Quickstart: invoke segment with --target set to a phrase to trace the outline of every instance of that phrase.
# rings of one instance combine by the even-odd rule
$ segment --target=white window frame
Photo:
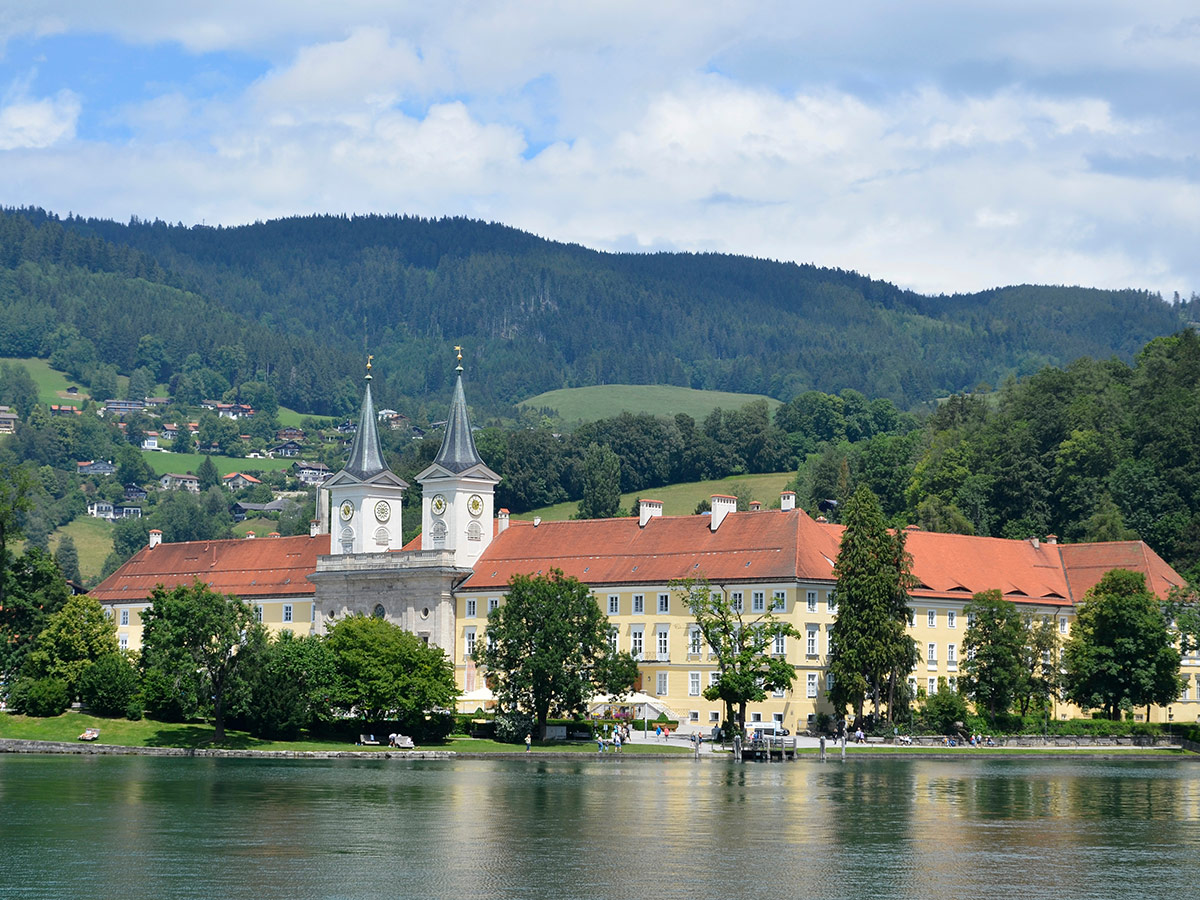
[[[667,626],[659,626],[656,630],[656,656],[659,661],[669,661],[669,630]]]
[[[927,695],[931,697],[935,695],[938,691],[937,681],[936,677],[929,677],[927,680]]]
[[[256,622],[261,623],[263,622],[263,607],[260,605],[256,605],[254,608],[255,614],[255,618]]]
[[[719,722],[720,712],[713,710],[709,710],[709,723],[715,723]]]
[[[129,610],[125,609],[122,609],[120,615],[120,624],[123,626],[129,626]]]
[[[619,595],[609,595],[608,600],[608,615],[619,615],[619,602],[620,598]]]
[[[807,607],[807,611],[810,613],[816,613],[817,611],[818,595],[816,590],[809,590],[806,595]]]
[[[1068,630],[1068,622],[1067,617],[1059,617],[1059,634],[1067,634]]]
[[[287,603],[283,604],[282,617],[283,623],[289,623],[293,622],[293,604]]]
[[[695,626],[690,629],[689,636],[689,653],[693,655],[700,655],[702,651],[702,632],[700,628]]]
[[[734,611],[738,613],[744,612],[744,600],[743,593],[739,591],[731,593],[731,603]]]
[[[806,698],[813,699],[817,698],[818,692],[818,674],[814,672],[808,672],[806,680]]]
[[[639,615],[644,614],[644,594],[634,594],[632,600],[632,614]]]
[[[818,638],[819,630],[815,627],[810,626],[806,631],[806,654],[811,657],[818,656]]]
[[[752,613],[760,613],[766,611],[765,596],[765,591],[754,591],[752,594],[752,605],[751,609]]]
[[[955,670],[957,667],[957,648],[956,644],[951,643],[947,645],[947,666]]]
[[[658,596],[658,614],[669,614],[670,610],[670,595],[665,593],[660,593]]]
[[[477,600],[473,598],[466,599],[466,605],[465,618],[473,618],[477,617]]]
[[[715,685],[719,678],[719,671],[715,670],[710,670],[708,679],[710,687]]]
[[[631,653],[636,660],[642,660],[644,655],[644,626],[639,625],[631,626],[630,633],[631,640],[630,645]]]
[[[488,599],[488,612],[489,614],[499,608],[499,597],[492,597]]]
[[[936,628],[936,610],[930,608],[927,612],[927,626],[931,628]]]
[[[786,634],[781,630],[774,635],[774,655],[778,656],[782,656],[786,655]]]
[[[615,653],[619,652],[619,630],[615,627],[611,627],[609,630],[609,643],[611,650]]]
[[[689,674],[689,696],[701,696],[701,672],[692,670]]]
[[[937,661],[937,645],[934,641],[927,644],[927,655],[926,660],[929,665],[936,665]]]
[[[476,628],[472,626],[464,629],[464,660],[470,660],[475,650],[476,638]]]
[[[124,650],[128,649],[128,634],[119,634],[119,649]]]
[[[786,591],[782,590],[775,590],[773,598],[772,612],[786,613]]]
[[[946,612],[947,622],[947,629],[956,629],[956,612],[952,610]]]
[[[836,593],[836,589],[831,589],[827,595],[827,612],[830,614],[837,614],[838,603]]]
[[[669,692],[669,672],[661,671],[656,674],[656,696],[666,696]]]

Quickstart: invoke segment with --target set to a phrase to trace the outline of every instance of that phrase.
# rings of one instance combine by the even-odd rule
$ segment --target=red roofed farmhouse
[[[401,499],[409,486],[386,467],[377,433],[368,372],[362,412],[346,466],[320,487],[313,536],[167,544],[152,541],[92,593],[116,614],[122,645],[136,647],[140,637],[138,615],[154,586],[200,582],[253,603],[271,628],[320,633],[341,617],[358,612],[387,618],[446,650],[464,693],[484,685],[471,657],[476,642],[486,639],[488,613],[502,604],[510,577],[558,569],[588,584],[614,630],[614,644],[641,659],[641,688],[682,721],[704,727],[719,720],[721,707],[701,697],[717,667],[671,580],[699,576],[740,605],[750,618],[769,609],[789,621],[802,637],[781,639],[773,649],[796,667],[794,688],[750,707],[749,717],[802,730],[820,713],[832,711],[825,697],[830,633],[838,616],[833,568],[843,530],[795,509],[795,494],[784,491],[778,509],[737,511],[735,497],[713,496],[711,515],[663,516],[661,502],[643,499],[637,519],[510,522],[507,510],[493,511],[494,489],[500,479],[478,456],[467,415],[460,367],[443,442],[434,462],[417,477],[422,486],[421,536],[401,547]],[[1032,616],[1068,636],[1076,605],[1104,573],[1117,566],[1143,572],[1152,591],[1164,596],[1183,580],[1142,541],[1064,545],[1053,539],[1023,541],[910,531],[907,541],[918,585],[911,593],[912,627],[921,659],[909,678],[910,687],[936,691],[939,678],[956,684],[967,623],[963,609],[977,591],[998,589]],[[1196,697],[1200,659],[1186,659],[1184,667],[1187,689],[1170,713],[1156,709],[1152,717],[1192,721],[1200,710]],[[1079,711],[1063,706],[1055,714],[1065,718]]]

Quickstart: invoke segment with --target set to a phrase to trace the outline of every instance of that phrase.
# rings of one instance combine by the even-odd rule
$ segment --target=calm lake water
[[[0,897],[6,898],[501,898],[970,898],[1186,898],[1200,895],[1200,763],[1045,760],[862,760],[738,765],[722,761],[518,760],[424,762],[211,760],[122,757],[0,756]]]

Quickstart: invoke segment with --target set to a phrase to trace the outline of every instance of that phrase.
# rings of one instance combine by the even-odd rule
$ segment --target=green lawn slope
[[[692,515],[700,501],[709,499],[714,494],[738,494],[743,487],[749,490],[751,499],[759,500],[766,509],[778,506],[780,494],[795,476],[794,471],[751,475],[733,476],[725,479],[672,485],[622,495],[621,507],[628,510],[634,500],[641,497],[663,501],[663,515]],[[547,521],[566,520],[578,512],[578,503],[573,501],[530,511],[513,517],[527,521],[537,517]]]
[[[592,421],[616,416],[625,411],[636,413],[648,412],[660,416],[673,416],[678,413],[685,413],[700,422],[715,408],[727,410],[738,409],[755,400],[763,399],[767,401],[772,412],[780,405],[780,401],[762,395],[699,390],[666,385],[604,385],[550,391],[522,401],[519,405],[526,408],[552,408],[565,422]]]
[[[87,390],[73,381],[64,373],[51,368],[47,360],[35,358],[0,358],[0,362],[21,365],[27,370],[38,388],[39,403],[48,404],[82,406],[88,395]],[[67,388],[72,385],[80,386],[80,392],[75,395],[67,395]]]

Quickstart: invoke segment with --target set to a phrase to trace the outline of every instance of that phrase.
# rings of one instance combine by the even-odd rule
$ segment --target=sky
[[[308,0],[5,0],[0,6],[0,206],[39,206],[59,214],[231,225],[312,212],[477,217],[602,250],[727,252],[849,269],[926,293],[956,293],[1024,283],[1143,289],[1187,297],[1200,288],[1200,11],[1194,0],[900,0],[850,2],[623,2]]]

